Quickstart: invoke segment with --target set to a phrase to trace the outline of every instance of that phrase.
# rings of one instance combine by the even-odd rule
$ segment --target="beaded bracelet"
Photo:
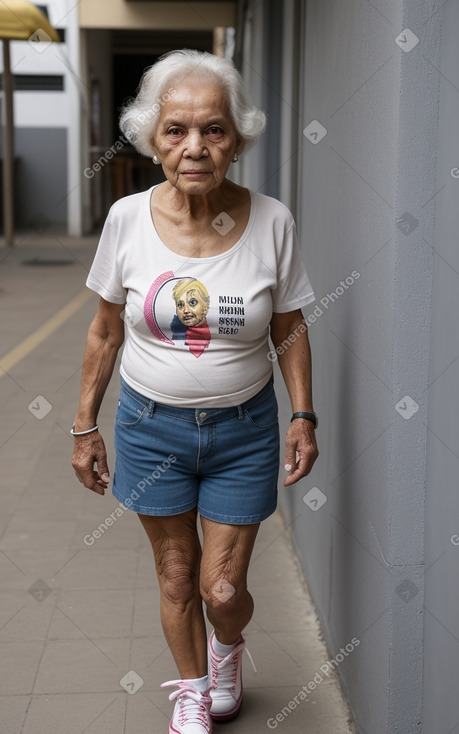
[[[75,423],[70,430],[71,435],[75,436],[79,436],[89,434],[98,430],[99,426],[97,425],[90,429],[83,431],[77,432],[76,433],[74,429],[75,427]]]

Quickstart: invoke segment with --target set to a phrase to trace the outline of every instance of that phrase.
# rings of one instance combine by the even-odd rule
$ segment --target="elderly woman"
[[[152,545],[160,589],[160,608],[163,630],[179,672],[179,679],[162,684],[178,687],[169,697],[176,702],[169,729],[170,734],[209,734],[213,722],[234,718],[242,702],[241,658],[245,640],[241,634],[253,615],[253,599],[247,588],[247,571],[260,522],[276,511],[279,461],[279,432],[268,337],[279,350],[279,363],[294,412],[286,436],[284,487],[308,475],[318,454],[315,438],[317,420],[312,404],[310,347],[301,309],[315,298],[300,256],[294,221],[288,209],[276,200],[234,184],[226,176],[230,166],[264,129],[265,115],[249,103],[239,74],[230,61],[204,53],[184,50],[167,54],[145,72],[136,98],[122,111],[121,128],[138,150],[162,167],[167,180],[147,191],[118,200],[110,210],[86,285],[101,295],[98,310],[89,329],[83,365],[80,402],[72,434],[76,437],[72,464],[81,483],[101,495],[110,483],[105,446],[97,425],[97,415],[127,330],[121,365],[121,388],[115,423],[116,459],[112,492],[119,501],[137,513]],[[202,601],[213,629],[208,643]],[[174,319],[185,327],[187,336],[170,325]],[[202,530],[202,546],[197,529],[198,513]]]

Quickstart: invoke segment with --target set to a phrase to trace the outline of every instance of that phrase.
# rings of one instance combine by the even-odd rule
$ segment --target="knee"
[[[246,585],[241,586],[234,584],[226,578],[222,577],[213,582],[205,582],[201,583],[201,596],[208,609],[212,610],[214,614],[227,616],[233,614],[237,609],[240,603],[241,599],[247,592]]]
[[[198,585],[199,571],[198,562],[190,555],[185,554],[172,550],[167,550],[160,554],[156,562],[157,572],[161,593],[168,601],[176,606],[184,607],[195,598],[198,592],[199,584]]]

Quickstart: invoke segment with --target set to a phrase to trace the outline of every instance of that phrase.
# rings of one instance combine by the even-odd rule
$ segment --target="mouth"
[[[185,171],[181,172],[182,174],[183,175],[188,176],[207,175],[211,173],[207,171],[201,171],[197,170],[195,171]]]

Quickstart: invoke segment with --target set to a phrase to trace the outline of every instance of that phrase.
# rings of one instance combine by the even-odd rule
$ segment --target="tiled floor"
[[[165,734],[172,706],[159,683],[178,676],[160,627],[158,608],[158,592],[150,546],[136,516],[128,510],[90,545],[92,533],[118,505],[109,492],[102,498],[84,490],[74,477],[70,464],[72,440],[67,431],[75,415],[85,334],[98,300],[94,297],[0,378],[1,413],[0,432],[0,585],[0,730],[2,734]],[[315,614],[280,515],[276,514],[262,524],[250,569],[250,585],[255,601],[255,614],[244,635],[257,669],[256,673],[245,655],[245,699],[240,716],[232,723],[214,726],[215,731],[262,733],[276,729],[282,734],[343,734],[350,732],[349,713],[335,678],[325,678],[304,702],[298,694],[319,672],[329,655],[320,638]],[[0,299],[2,307],[1,348],[4,357],[83,290],[86,272],[94,250],[94,240],[49,239],[45,241],[21,241],[13,254],[0,249],[1,270]],[[115,376],[110,386],[99,418],[113,465],[112,426],[118,388]],[[21,263],[37,256],[72,259],[74,264],[59,266],[28,266]],[[129,672],[134,685],[126,692],[119,683]]]

